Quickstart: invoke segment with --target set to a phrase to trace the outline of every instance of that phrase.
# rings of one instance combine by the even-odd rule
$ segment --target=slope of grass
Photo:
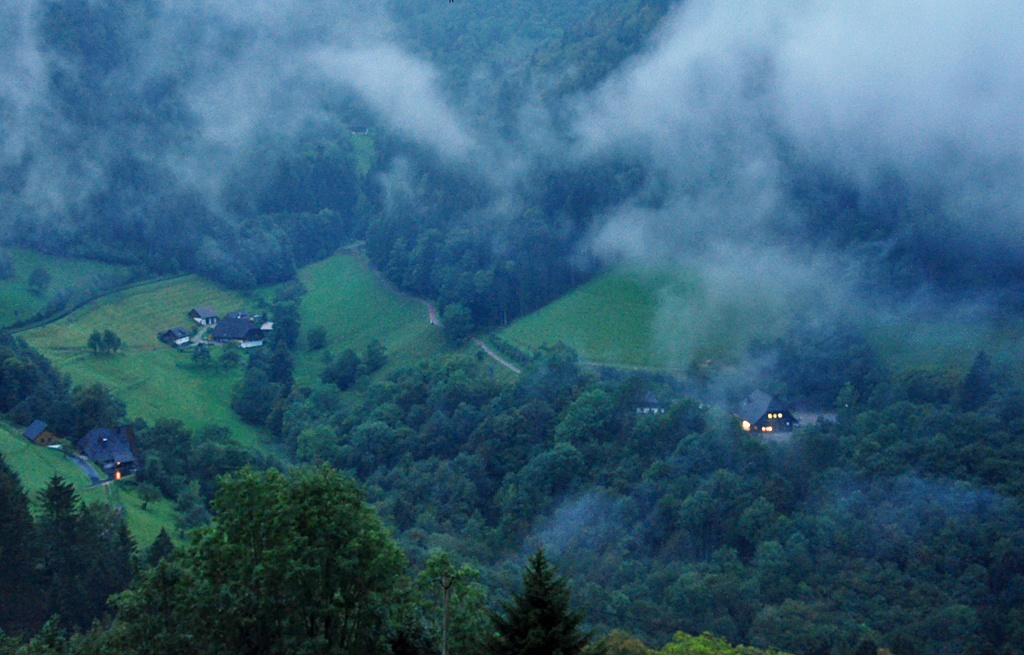
[[[604,274],[577,288],[550,304],[518,320],[500,332],[500,336],[519,346],[535,348],[545,343],[564,342],[579,352],[582,358],[594,362],[645,367],[659,367],[657,349],[655,345],[654,324],[659,303],[659,291],[673,281],[663,276],[651,275],[625,270],[615,270]]]
[[[426,306],[421,302],[399,294],[385,286],[369,267],[362,255],[354,250],[344,250],[338,254],[303,268],[298,275],[307,290],[301,305],[301,322],[303,334],[297,355],[295,374],[297,382],[308,385],[314,382],[324,367],[324,351],[307,351],[305,337],[312,328],[323,327],[328,335],[325,351],[336,354],[349,347],[360,353],[371,340],[377,339],[385,346],[388,356],[387,371],[404,366],[442,351],[445,347],[440,329],[429,324]]]
[[[81,497],[86,503],[101,502],[120,509],[127,525],[139,548],[148,548],[156,538],[161,529],[166,529],[167,533],[176,543],[182,536],[176,520],[177,516],[174,509],[174,503],[170,500],[163,498],[153,501],[144,502],[130,485],[114,482],[86,488],[80,490]]]
[[[18,427],[0,423],[0,452],[9,466],[18,474],[26,491],[31,495],[45,487],[53,475],[59,475],[80,489],[89,486],[89,480],[83,471],[58,450],[35,445],[21,436],[21,431]]]
[[[0,326],[7,326],[16,321],[29,318],[44,308],[51,300],[62,292],[74,290],[98,278],[109,279],[126,278],[131,274],[128,267],[74,258],[65,258],[17,248],[0,248],[0,252],[10,258],[14,268],[14,278],[0,281]],[[51,275],[51,280],[44,294],[36,295],[30,292],[27,282],[32,271],[37,267],[45,270]]]
[[[376,160],[376,150],[372,134],[361,134],[363,135],[351,134],[351,140],[356,161],[356,169],[359,177],[364,178],[372,167]]]
[[[560,340],[577,350],[585,361],[607,365],[682,371],[691,362],[729,363],[742,360],[753,339],[769,344],[782,335],[800,308],[772,306],[756,295],[711,296],[705,291],[696,272],[669,275],[616,269],[593,279],[546,306],[514,322],[497,334],[515,345],[528,349]],[[972,304],[912,311],[900,306],[886,308],[881,302],[875,311],[845,317],[858,323],[881,361],[893,372],[911,368],[952,371],[961,376],[970,366],[979,350],[985,350],[1006,367],[1014,367],[1024,356],[1024,316]]]
[[[250,308],[251,301],[242,295],[195,276],[186,276],[130,288],[95,301],[62,319],[19,335],[54,362],[62,371],[71,374],[76,384],[102,383],[114,390],[127,404],[129,416],[143,418],[151,422],[159,417],[178,418],[195,430],[211,423],[228,427],[239,442],[251,448],[262,449],[264,445],[261,432],[241,422],[230,408],[231,389],[241,376],[242,368],[227,372],[211,372],[188,370],[177,365],[189,361],[190,353],[177,351],[159,342],[156,335],[175,325],[193,326],[186,314],[195,305],[211,305],[221,314],[240,308]],[[122,353],[96,356],[85,347],[92,331],[111,329],[119,335],[124,343]],[[214,349],[215,357],[220,353],[220,347]]]

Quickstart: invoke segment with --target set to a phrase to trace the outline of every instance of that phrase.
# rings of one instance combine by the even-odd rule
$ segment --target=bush
[[[27,283],[31,293],[37,296],[43,295],[51,282],[51,276],[47,270],[41,267],[37,267],[31,271]]]
[[[446,339],[451,343],[457,345],[462,344],[468,338],[475,328],[475,323],[471,311],[466,307],[459,303],[452,303],[445,308],[443,314],[444,334]]]
[[[308,332],[307,337],[308,349],[311,351],[322,350],[327,344],[327,334],[325,328],[321,327],[315,327]]]

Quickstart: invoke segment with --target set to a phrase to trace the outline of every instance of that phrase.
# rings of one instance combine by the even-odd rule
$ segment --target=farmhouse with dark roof
[[[748,431],[765,433],[782,432],[791,432],[798,423],[797,420],[787,408],[771,396],[759,390],[755,390],[742,403],[739,410],[739,416],[744,430]]]
[[[89,460],[97,464],[112,477],[120,479],[121,475],[133,474],[137,467],[138,454],[134,431],[131,426],[121,426],[116,430],[109,428],[95,428],[89,431],[78,443],[79,448]]]
[[[249,348],[263,345],[264,332],[248,313],[242,310],[238,310],[227,314],[214,328],[211,335],[214,342],[225,343],[231,341],[238,341],[241,348]]]
[[[49,446],[55,443],[58,437],[43,421],[36,419],[22,433],[24,437],[33,443],[42,446]]]

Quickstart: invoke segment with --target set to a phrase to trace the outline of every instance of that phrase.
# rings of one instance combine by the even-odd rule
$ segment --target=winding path
[[[90,480],[91,486],[95,486],[100,484],[103,482],[95,470],[89,463],[78,457],[69,455],[68,457],[83,471]]]
[[[521,369],[520,369],[496,353],[481,340],[475,337],[471,340],[491,357],[504,366],[517,374],[521,374]]]
[[[386,288],[395,293],[421,302],[426,306],[428,314],[428,323],[438,327],[444,327],[439,317],[436,307],[428,300],[414,296],[398,288],[385,278],[383,274],[372,265],[365,253],[360,252],[363,256],[363,260],[369,268]],[[473,337],[472,342],[477,345],[489,356],[499,363],[517,374],[522,373],[520,369],[496,353],[481,340]],[[357,252],[362,243],[358,243],[343,249]]]

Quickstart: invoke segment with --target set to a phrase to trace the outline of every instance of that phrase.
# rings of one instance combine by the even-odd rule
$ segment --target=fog
[[[1020,257],[1021,218],[1019,200],[1007,191],[1020,182],[1024,121],[1024,53],[1019,39],[1024,9],[1000,3],[842,2],[760,3],[698,0],[687,4],[669,17],[647,52],[624,65],[594,92],[578,99],[576,129],[581,157],[605,149],[641,150],[675,189],[663,215],[640,220],[647,229],[685,236],[734,238],[745,231],[800,222],[799,211],[788,205],[793,164],[822,166],[861,193],[865,203],[878,202],[886,176],[896,171],[909,187],[908,198],[920,198],[964,239],[1016,238],[1011,254]],[[637,212],[627,206],[609,222],[637,221]]]
[[[627,59],[591,89],[562,96],[548,92],[564,78],[537,74],[510,108],[494,100],[495,74],[481,68],[465,93],[453,94],[441,63],[409,41],[383,3],[322,1],[73,3],[5,2],[0,7],[0,152],[8,210],[0,220],[0,238],[43,242],[74,238],[84,222],[100,220],[150,233],[168,229],[159,219],[189,197],[204,213],[228,220],[260,192],[274,159],[320,131],[343,128],[359,112],[491,190],[491,199],[470,217],[497,227],[496,235],[516,230],[529,185],[547,170],[580,170],[621,159],[637,162],[644,173],[639,190],[592,215],[587,233],[566,256],[586,267],[596,262],[699,271],[704,306],[683,308],[667,293],[658,324],[667,342],[674,333],[702,339],[732,304],[754,309],[769,290],[782,306],[824,313],[878,305],[877,291],[900,286],[902,300],[952,288],[963,302],[1018,292],[1024,263],[1024,224],[1019,190],[1024,179],[1024,8],[1016,4],[862,0],[764,2],[693,0],[673,7],[640,53]],[[384,163],[375,182],[387,196],[414,189],[415,170],[398,158]],[[74,42],[51,42],[51,28],[73,18],[85,24]],[[92,204],[99,193],[117,198],[115,211],[98,212]],[[117,25],[113,36],[90,32],[91,20]],[[499,109],[515,114],[512,130],[496,128]],[[693,349],[684,342],[666,357],[685,362]],[[212,257],[223,257],[218,245],[206,243]]]

